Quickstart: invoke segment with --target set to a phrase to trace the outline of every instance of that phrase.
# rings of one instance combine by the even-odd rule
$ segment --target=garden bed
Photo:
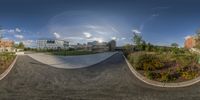
[[[176,54],[175,54],[171,52],[164,52],[160,53],[156,52],[138,52],[132,53],[128,55],[128,59],[131,64],[139,73],[152,80],[158,81],[161,82],[181,82],[193,79],[199,76],[200,75],[199,68],[200,70],[200,65],[198,62],[198,55],[196,55],[186,51],[187,52]]]
[[[14,60],[16,56],[14,53],[5,52],[1,52],[3,53],[0,53],[0,74],[2,74],[11,64]]]

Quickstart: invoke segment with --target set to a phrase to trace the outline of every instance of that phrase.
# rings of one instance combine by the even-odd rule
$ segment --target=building
[[[69,42],[62,40],[47,39],[41,39],[43,40],[38,40],[36,41],[37,45],[37,48],[40,49],[68,49],[69,47]]]
[[[7,52],[5,51],[9,52],[13,52],[14,50],[14,42],[10,40],[2,40],[1,38],[0,43],[0,52]]]
[[[187,36],[185,39],[184,47],[188,49],[195,47],[197,43],[196,41],[197,37],[195,36]]]
[[[108,44],[109,48],[109,51],[115,51],[116,47],[116,41],[115,40],[111,40]]]
[[[109,50],[107,43],[108,42],[101,42],[101,43],[97,41],[92,41],[94,42],[88,42],[87,45],[87,50],[97,52],[104,52]]]

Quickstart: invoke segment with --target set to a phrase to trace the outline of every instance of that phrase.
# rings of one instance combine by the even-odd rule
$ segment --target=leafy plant
[[[150,71],[145,71],[144,75],[149,79],[154,79],[154,73]]]
[[[182,77],[186,79],[192,79],[197,77],[198,76],[198,72],[192,71],[184,71],[186,72],[182,72]]]
[[[161,76],[160,81],[165,82],[171,81],[170,80],[170,74],[168,72],[164,72],[160,74],[162,75]]]
[[[154,70],[162,68],[164,64],[162,63],[158,57],[155,56],[157,55],[149,54],[145,54],[140,56],[139,55],[138,61],[136,63],[137,66],[136,67],[135,65],[136,69],[143,70]]]

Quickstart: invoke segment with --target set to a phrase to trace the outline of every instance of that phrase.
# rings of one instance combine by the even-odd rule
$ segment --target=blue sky
[[[199,11],[200,7],[199,5],[200,1],[196,0],[83,0],[17,0],[0,0],[0,24],[3,28],[2,32],[5,39],[11,39],[17,41],[22,41],[28,45],[32,45],[35,40],[43,38],[53,38],[62,39],[75,43],[79,42],[83,43],[96,40],[101,42],[102,41],[108,41],[114,38],[117,42],[117,45],[122,45],[133,42],[131,40],[133,31],[139,32],[147,42],[159,45],[169,45],[174,42],[175,42],[182,46],[184,42],[184,37],[194,34],[199,27],[200,29],[200,15]]]

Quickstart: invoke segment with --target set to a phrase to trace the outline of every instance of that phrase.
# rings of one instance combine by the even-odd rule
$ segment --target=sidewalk
[[[42,53],[27,54],[27,55],[40,62],[57,68],[62,68],[71,69],[87,67],[98,63],[101,62],[106,59],[117,53],[118,52],[105,52],[107,53],[102,53],[86,55],[76,56],[61,56],[49,55]]]

